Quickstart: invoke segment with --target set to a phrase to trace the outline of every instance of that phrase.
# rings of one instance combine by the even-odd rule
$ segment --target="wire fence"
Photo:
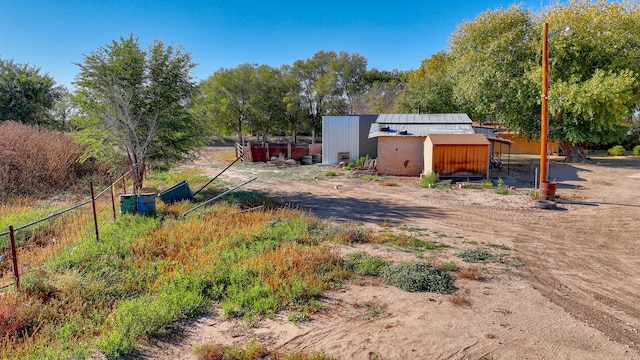
[[[33,268],[39,267],[54,254],[81,236],[90,233],[95,234],[96,241],[99,241],[99,233],[101,228],[117,218],[116,203],[116,198],[127,193],[128,184],[133,192],[133,170],[124,174],[114,181],[110,181],[110,185],[106,188],[99,192],[95,191],[93,183],[89,183],[91,198],[73,206],[51,213],[45,217],[25,224],[10,225],[8,230],[0,233],[0,289],[4,289],[12,285],[20,288],[20,276]]]

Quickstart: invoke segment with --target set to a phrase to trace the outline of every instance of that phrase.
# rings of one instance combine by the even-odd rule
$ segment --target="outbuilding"
[[[377,119],[378,115],[349,115],[347,116],[323,116],[322,131],[322,163],[327,164],[335,164],[341,161],[347,162],[357,160],[361,157],[368,156],[375,159],[377,155],[377,139],[368,137],[370,127]]]
[[[378,138],[377,163],[377,172],[381,174],[401,176],[417,176],[424,172],[424,147],[426,136],[433,134],[453,134],[457,135],[474,134],[471,119],[465,114],[380,114],[370,128],[369,138]]]
[[[444,177],[468,179],[489,178],[490,142],[483,134],[431,134],[424,140],[424,169],[423,174],[437,173],[440,177]]]

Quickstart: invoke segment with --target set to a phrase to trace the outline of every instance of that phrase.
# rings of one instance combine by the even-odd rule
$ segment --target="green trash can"
[[[194,197],[192,192],[186,180],[183,180],[178,183],[167,189],[160,192],[158,196],[165,203],[170,203],[178,201],[187,200],[191,201]]]
[[[122,194],[120,197],[120,209],[121,213],[136,213],[137,209],[137,195],[135,194]]]
[[[139,214],[147,215],[155,213],[156,207],[156,193],[144,193],[138,195],[138,210]]]

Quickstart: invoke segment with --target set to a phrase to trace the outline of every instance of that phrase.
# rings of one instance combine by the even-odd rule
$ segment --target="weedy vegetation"
[[[450,245],[440,242],[436,242],[432,241],[424,240],[418,237],[403,234],[387,233],[384,236],[384,242],[393,245],[403,248],[405,248],[416,251],[427,250],[438,250],[451,247]],[[444,236],[437,236],[440,234],[436,234],[436,236],[441,237],[446,237]]]
[[[493,184],[490,180],[486,180],[474,185],[471,187],[478,189],[489,189],[493,188]]]
[[[439,181],[439,174],[433,172],[423,176],[421,182],[421,187],[425,188],[429,188],[435,184]]]
[[[453,272],[458,271],[458,267],[455,261],[451,261],[447,262],[443,262],[438,264],[437,267],[441,270],[447,272]]]
[[[420,291],[433,292],[445,294],[452,292],[455,288],[453,285],[453,281],[450,276],[433,265],[425,262],[409,262],[405,263],[393,264],[383,268],[381,274],[382,279],[386,284],[394,286],[409,292],[416,292]]]
[[[498,182],[495,191],[496,194],[505,195],[509,194],[509,188],[504,182],[501,177],[500,179],[499,177]]]
[[[468,248],[459,251],[456,255],[460,258],[466,262],[476,263],[483,262],[487,262],[492,260],[493,256],[490,252],[482,249],[472,248]]]
[[[379,185],[384,186],[388,186],[393,187],[398,186],[398,183],[396,181],[390,180],[379,181]]]
[[[314,352],[309,354],[305,353],[284,353],[277,351],[271,351],[254,340],[245,348],[234,346],[226,346],[219,343],[207,343],[196,346],[195,351],[198,360],[254,360],[261,359],[284,360],[333,360],[334,358],[328,356],[321,352]]]
[[[379,276],[382,268],[388,265],[388,262],[377,256],[372,256],[363,251],[358,251],[347,254],[345,257],[345,267],[347,271],[360,275],[369,276]]]
[[[239,317],[252,321],[272,316],[279,311],[289,310],[291,321],[297,323],[309,320],[321,307],[316,299],[326,290],[339,287],[351,274],[345,268],[344,261],[328,244],[370,242],[375,238],[368,232],[349,225],[332,226],[297,211],[289,209],[258,211],[239,213],[245,202],[264,202],[264,198],[241,194],[227,202],[211,206],[181,219],[172,215],[182,213],[190,203],[159,204],[157,216],[122,215],[117,221],[106,224],[101,230],[99,243],[91,232],[86,232],[42,265],[22,275],[21,292],[7,291],[0,299],[0,351],[9,358],[32,359],[88,359],[95,348],[109,358],[128,356],[141,340],[166,333],[173,322],[206,313],[215,301],[227,317]],[[161,187],[178,180],[174,174],[155,173],[149,177]],[[372,258],[361,261],[359,272],[372,272],[380,266],[382,259]],[[186,175],[194,184],[203,183],[206,179],[195,173]],[[38,211],[32,216],[25,207],[22,213],[25,219],[40,216]]]

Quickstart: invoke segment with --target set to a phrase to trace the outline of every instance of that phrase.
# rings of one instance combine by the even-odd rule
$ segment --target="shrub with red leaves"
[[[0,125],[0,193],[16,195],[38,195],[47,194],[59,189],[64,189],[72,185],[78,178],[95,169],[95,165],[91,163],[81,163],[80,159],[83,152],[81,146],[73,142],[68,134],[39,127],[26,125],[11,121],[3,121]]]

